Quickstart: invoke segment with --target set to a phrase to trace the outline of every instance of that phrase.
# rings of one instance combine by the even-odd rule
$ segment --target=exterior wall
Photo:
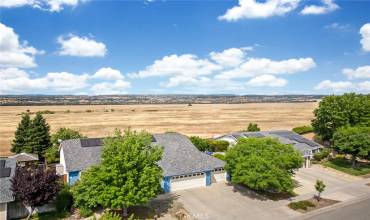
[[[214,179],[215,177],[216,182],[226,182],[227,178],[227,173],[223,171],[224,172],[217,172],[213,173]]]
[[[64,157],[63,148],[61,148],[60,151],[60,164],[62,165],[63,169],[63,174],[68,174],[66,170],[65,158]]]
[[[6,220],[7,218],[7,203],[0,203],[0,220]]]

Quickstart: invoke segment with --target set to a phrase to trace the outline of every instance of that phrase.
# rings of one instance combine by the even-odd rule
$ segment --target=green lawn
[[[370,174],[370,163],[364,163],[358,162],[357,167],[355,168],[352,167],[352,162],[344,158],[337,157],[337,158],[332,159],[323,163],[323,165],[329,167],[346,173],[351,175],[358,176],[363,175]]]

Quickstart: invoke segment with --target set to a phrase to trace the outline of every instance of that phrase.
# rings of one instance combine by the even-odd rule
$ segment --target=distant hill
[[[144,104],[229,104],[252,103],[281,102],[315,102],[325,96],[321,95],[239,95],[234,95],[225,94],[221,95],[104,95],[98,96],[76,95],[0,95],[0,106],[51,105],[115,105]]]

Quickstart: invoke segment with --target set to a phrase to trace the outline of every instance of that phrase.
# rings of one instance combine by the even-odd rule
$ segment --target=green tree
[[[116,209],[123,208],[123,215],[127,217],[127,208],[140,204],[144,204],[156,196],[161,191],[160,182],[162,179],[162,171],[157,162],[161,159],[163,151],[160,146],[151,146],[151,135],[145,132],[138,132],[127,130],[122,134],[118,129],[113,137],[109,137],[104,140],[104,146],[102,154],[102,161],[100,165],[91,168],[82,174],[81,181],[74,186],[72,190],[76,205],[89,208],[95,207],[98,205],[108,208]]]
[[[248,132],[255,132],[260,131],[260,129],[256,123],[249,123],[249,124],[246,130]]]
[[[320,201],[321,197],[321,193],[325,190],[326,186],[322,180],[316,180],[315,188],[318,194],[317,195],[317,200]]]
[[[21,122],[19,123],[17,129],[15,133],[15,138],[13,141],[11,148],[11,152],[16,153],[27,152],[31,152],[31,149],[28,148],[28,144],[30,131],[31,127],[31,121],[29,113],[23,113],[22,116]]]
[[[340,152],[348,154],[352,156],[352,166],[356,168],[356,157],[366,159],[370,158],[370,127],[342,127],[335,132],[333,136],[333,144],[336,150]]]
[[[33,118],[29,136],[29,141],[28,145],[32,152],[29,153],[33,153],[38,154],[39,158],[44,158],[45,151],[52,146],[51,139],[49,131],[50,130],[49,126],[44,118],[41,113],[38,112],[34,118]]]
[[[370,126],[370,94],[365,95],[350,93],[339,96],[335,95],[325,97],[319,104],[318,108],[314,110],[315,119],[312,121],[312,125],[316,134],[318,134],[324,140],[331,140],[334,133],[337,129],[343,126],[354,126],[359,125]]]
[[[242,184],[247,186],[251,189],[275,192],[292,192],[294,185],[292,177],[294,170],[302,167],[303,159],[300,153],[295,150],[292,146],[280,143],[278,139],[268,138],[241,138],[234,147],[229,149],[226,154],[226,169],[231,175],[233,183]]]
[[[62,141],[70,139],[84,138],[86,136],[84,136],[77,131],[69,128],[61,127],[63,128],[59,128],[56,133],[53,134],[51,138],[51,141],[53,145],[58,147],[60,143],[60,141]]]

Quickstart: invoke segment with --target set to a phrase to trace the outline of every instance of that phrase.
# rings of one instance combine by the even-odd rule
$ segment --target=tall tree
[[[72,191],[76,205],[86,208],[92,208],[101,205],[104,207],[116,209],[123,208],[123,215],[127,217],[127,209],[133,205],[144,204],[156,196],[160,191],[160,182],[162,179],[162,170],[157,164],[162,156],[162,149],[158,146],[151,146],[151,135],[145,132],[137,132],[126,129],[123,135],[120,131],[116,131],[114,136],[105,139],[102,155],[102,161],[100,165],[93,167],[82,174],[81,180],[73,187]]]
[[[31,121],[29,113],[24,113],[23,115],[22,113],[22,118],[19,124],[15,133],[15,138],[13,141],[12,145],[11,150],[13,153],[30,152],[33,150],[29,149],[28,144],[31,126]]]
[[[315,118],[312,122],[312,125],[316,134],[317,134],[323,138],[323,140],[331,140],[334,133],[337,129],[343,126],[354,126],[359,125],[370,126],[370,94],[364,95],[352,93],[348,93],[340,96],[334,95],[325,97],[319,104],[318,108],[314,110]]]
[[[53,134],[51,138],[51,141],[53,145],[58,147],[59,146],[59,142],[62,141],[70,139],[72,139],[81,138],[86,137],[79,133],[79,131],[64,127],[60,128],[59,128],[56,133]]]
[[[255,190],[263,190],[277,192],[291,192],[294,187],[294,182],[292,178],[294,171],[302,166],[303,160],[301,154],[295,150],[292,146],[280,143],[278,139],[268,138],[240,138],[236,145],[228,150],[226,154],[226,169],[231,175],[232,183],[243,184]]]
[[[31,150],[32,148],[32,153],[38,154],[39,158],[44,158],[45,151],[52,146],[50,134],[49,130],[50,130],[49,126],[46,122],[44,118],[41,113],[38,112],[32,121],[32,125],[30,130],[29,141],[29,146]]]
[[[30,206],[31,210],[27,218],[28,220],[33,213],[36,207],[45,205],[49,202],[56,196],[61,185],[60,186],[59,178],[52,169],[45,170],[42,166],[34,168],[17,167],[14,177],[11,180],[11,189],[13,192],[13,196],[23,202],[26,206]]]
[[[348,154],[352,156],[352,166],[356,168],[356,158],[369,159],[370,157],[370,127],[342,127],[335,132],[333,136],[333,144],[336,149],[340,152]]]

